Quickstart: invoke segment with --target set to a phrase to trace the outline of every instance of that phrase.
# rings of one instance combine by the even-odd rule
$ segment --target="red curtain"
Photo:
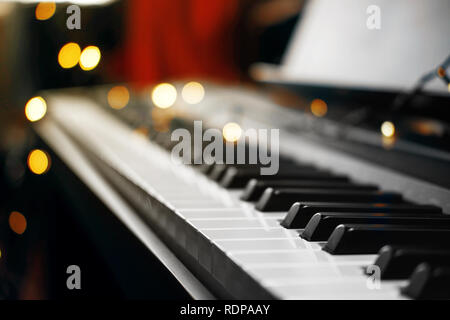
[[[125,73],[127,80],[140,85],[174,79],[205,78],[211,79],[232,80],[238,78],[238,73],[233,62],[233,35],[238,9],[238,0],[129,0],[128,5],[128,15],[126,37],[125,60]]]

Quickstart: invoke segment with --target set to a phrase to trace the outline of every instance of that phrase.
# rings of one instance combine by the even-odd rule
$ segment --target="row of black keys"
[[[300,165],[289,159],[281,159],[279,173],[273,176],[260,176],[260,167],[256,165],[226,165],[222,164],[200,165],[198,169],[225,188],[232,189],[244,189],[241,200],[255,202],[255,208],[263,212],[280,211],[289,211],[280,224],[286,228],[302,229],[300,236],[309,241],[327,241],[323,248],[331,254],[370,254],[380,252],[374,264],[380,268],[381,279],[410,279],[408,286],[402,289],[404,293],[413,298],[426,298],[431,299],[450,298],[450,216],[444,215],[440,207],[408,203],[397,193],[379,191],[376,185],[358,184],[350,181],[346,176],[333,174],[308,165]],[[160,134],[151,138],[166,149],[170,149],[172,144],[167,138],[167,134]]]
[[[204,165],[200,169],[212,179],[217,181],[226,188],[245,188],[241,199],[247,201],[255,201],[255,208],[264,212],[288,211],[280,225],[291,229],[304,229],[301,235],[304,239],[312,241],[327,241],[324,249],[333,254],[364,254],[375,253],[385,244],[398,244],[447,246],[445,239],[450,239],[450,216],[442,214],[441,208],[431,205],[419,205],[405,202],[400,194],[396,193],[379,191],[376,186],[355,184],[346,177],[337,175],[312,168],[307,171],[303,165],[298,171],[294,168],[282,169],[278,175],[259,177],[259,167],[220,165]]]

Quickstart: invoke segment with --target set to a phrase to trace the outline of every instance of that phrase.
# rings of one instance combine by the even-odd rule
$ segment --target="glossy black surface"
[[[323,249],[332,254],[376,254],[384,245],[426,246],[433,247],[450,248],[450,228],[446,227],[442,228],[419,226],[393,225],[344,225],[340,224],[332,233]]]
[[[423,214],[442,214],[442,209],[438,207],[430,205],[400,204],[372,203],[373,204],[355,203],[309,203],[305,202],[303,203],[296,203],[289,209],[288,213],[281,223],[285,228],[296,229],[304,228],[314,214],[324,212],[344,212],[348,213],[352,212],[359,213],[363,212],[368,213],[382,213]]]

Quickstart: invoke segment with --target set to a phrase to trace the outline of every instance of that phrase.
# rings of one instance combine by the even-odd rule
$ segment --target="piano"
[[[164,111],[170,119],[168,131],[160,131],[149,116],[149,95],[131,95],[129,104],[124,109],[112,109],[108,103],[109,86],[94,88],[52,90],[42,94],[48,105],[48,114],[33,127],[48,149],[64,162],[169,269],[193,297],[200,299],[221,298],[246,299],[434,299],[449,298],[450,245],[450,189],[368,160],[330,145],[326,138],[311,132],[311,126],[327,132],[340,124],[278,105],[261,92],[241,87],[205,84],[205,98],[194,106],[182,102]],[[174,142],[170,132],[181,127],[192,130],[193,119],[202,120],[204,128],[223,128],[226,123],[238,123],[242,130],[249,128],[280,129],[280,168],[277,176],[261,176],[257,165],[217,164],[184,165],[172,162],[171,153]],[[362,133],[375,136],[380,134],[367,131]],[[339,136],[334,143],[346,138]],[[181,82],[175,86],[181,90]]]
[[[448,0],[426,2],[398,0],[394,6],[389,0],[378,1],[381,23],[379,28],[366,28],[366,20],[373,11],[365,12],[371,2],[345,0],[345,4],[322,0],[309,1],[280,68],[262,65],[252,74],[258,79],[258,88],[236,84],[225,85],[201,80],[203,97],[194,102],[183,94],[187,81],[177,80],[136,92],[130,83],[44,91],[39,94],[49,107],[46,116],[32,125],[44,149],[61,162],[156,256],[194,299],[365,299],[369,300],[450,299],[450,157],[448,117],[448,73],[450,48],[447,35],[441,30],[449,30]],[[194,123],[202,123],[201,135],[210,129],[219,130],[232,148],[207,160],[182,164],[174,160],[173,151],[178,142],[175,133],[180,128],[192,136],[198,133]],[[249,130],[277,132],[279,139],[272,142],[270,155],[279,159],[279,170],[273,175],[261,175],[265,164],[222,161],[242,143],[246,153],[264,148],[260,141],[240,140],[240,134]],[[296,100],[273,98],[272,89],[281,87],[297,92]],[[194,151],[187,158],[194,160],[206,150],[207,144],[193,144]],[[163,92],[161,102],[153,96],[157,88]],[[224,131],[231,126],[230,136]],[[111,100],[118,93],[118,101]]]

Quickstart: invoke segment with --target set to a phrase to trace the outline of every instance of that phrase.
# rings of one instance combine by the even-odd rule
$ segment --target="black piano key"
[[[226,173],[227,170],[232,167],[234,168],[238,168],[240,170],[253,170],[255,171],[260,170],[261,165],[256,164],[252,165],[248,164],[237,165],[235,164],[229,165],[231,164],[216,164],[213,169],[208,175],[210,179],[218,182],[222,180],[222,179]]]
[[[305,227],[314,214],[324,212],[355,212],[378,213],[394,213],[417,214],[442,214],[442,209],[438,207],[430,205],[398,204],[374,203],[370,204],[358,203],[304,203],[296,203],[292,205],[287,214],[281,223],[282,226],[289,229],[300,229]]]
[[[228,166],[224,164],[216,164],[213,169],[209,172],[208,177],[213,180],[216,181],[220,181],[223,177]]]
[[[419,264],[426,262],[436,265],[441,265],[450,266],[450,250],[444,250],[421,247],[415,247],[393,246],[389,245],[383,247],[379,252],[374,264],[380,268],[380,273],[381,279],[404,279],[408,278]]]
[[[291,180],[325,180],[346,181],[349,179],[344,176],[337,176],[325,171],[319,171],[316,169],[292,167],[283,169],[283,166],[276,175],[268,175],[262,176],[267,180],[278,180],[282,179]],[[248,182],[252,179],[261,177],[260,168],[242,169],[235,167],[229,167],[220,182],[221,186],[232,189],[239,188],[244,188]]]
[[[372,224],[395,225],[447,226],[450,228],[450,216],[440,215],[401,214],[371,213],[316,213],[310,220],[301,234],[301,237],[309,241],[323,241],[327,240],[336,227],[341,224]]]
[[[213,170],[208,174],[209,178],[215,181],[220,182],[223,178],[229,168],[236,168],[241,171],[246,171],[253,172],[257,174],[260,172],[260,168],[264,166],[260,164],[231,164],[219,163],[215,165]],[[318,169],[310,165],[296,163],[291,159],[282,157],[280,160],[280,171],[285,171],[298,169],[299,170],[309,170],[313,172],[318,171]]]
[[[393,203],[402,201],[402,196],[397,193],[377,191],[365,191],[343,190],[311,189],[276,189],[268,188],[263,194],[260,199],[256,204],[256,209],[262,211],[284,211],[289,209],[293,203],[300,202],[311,202],[315,201],[320,202],[339,202],[372,203],[376,202],[385,203]]]
[[[215,165],[213,164],[203,164],[196,167],[200,172],[206,175],[207,175],[213,170]]]
[[[446,300],[450,299],[450,267],[446,266],[434,265],[427,263],[422,263],[415,269],[409,280],[409,284],[401,290],[402,294],[414,299],[433,300]]]
[[[427,246],[434,248],[438,248],[443,247],[450,248],[450,229],[447,227],[442,228],[421,226],[409,226],[399,225],[395,226],[385,225],[369,225],[358,224],[354,225],[341,225],[337,226],[322,249],[332,254],[373,254],[378,252],[384,245]]]
[[[370,190],[374,191],[378,190],[378,187],[374,185],[368,185],[366,184],[362,185],[343,181],[323,180],[319,181],[315,180],[304,181],[288,180],[273,180],[275,181],[260,179],[251,179],[248,183],[241,197],[242,200],[247,201],[254,201],[258,200],[267,188],[290,188],[335,189],[360,190]]]

